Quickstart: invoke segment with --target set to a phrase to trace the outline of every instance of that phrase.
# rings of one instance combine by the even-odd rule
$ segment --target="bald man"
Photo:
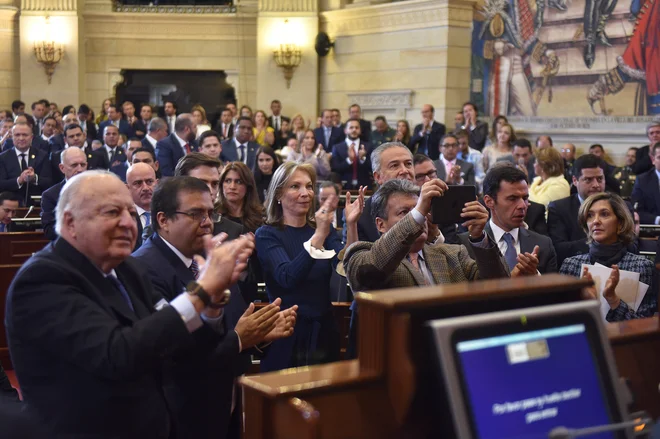
[[[429,104],[424,104],[421,111],[422,123],[415,127],[413,135],[410,142],[409,148],[413,151],[417,150],[417,153],[426,155],[433,160],[438,160],[440,153],[440,143],[442,138],[446,132],[446,126],[434,120],[434,107]]]
[[[61,152],[61,163],[59,163],[59,170],[64,176],[64,180],[43,192],[42,196],[41,205],[42,210],[41,215],[41,221],[46,237],[52,241],[59,237],[55,231],[56,223],[55,210],[63,187],[69,179],[87,170],[88,164],[87,159],[87,155],[81,148],[68,148]]]
[[[143,163],[135,163],[128,169],[126,177],[127,185],[135,205],[136,213],[135,217],[137,224],[138,232],[135,250],[142,246],[144,230],[151,230],[151,200],[153,195],[153,191],[158,181],[154,170],[149,164]]]

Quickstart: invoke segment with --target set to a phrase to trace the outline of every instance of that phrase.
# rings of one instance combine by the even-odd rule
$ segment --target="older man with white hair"
[[[169,303],[158,297],[141,266],[130,256],[136,241],[135,205],[127,187],[118,177],[105,171],[88,171],[71,179],[65,184],[56,210],[59,239],[31,257],[20,269],[8,291],[5,322],[11,355],[26,406],[32,415],[44,424],[48,437],[141,438],[167,439],[171,432],[171,417],[162,391],[163,371],[174,356],[185,354],[186,358],[206,358],[226,343],[239,350],[236,332],[226,330],[221,305],[226,299],[225,290],[236,282],[254,248],[253,238],[246,236],[216,247],[209,236],[205,238],[206,261],[198,258],[201,268],[195,281],[191,281],[183,292]],[[269,325],[280,308],[275,302],[263,323]]]

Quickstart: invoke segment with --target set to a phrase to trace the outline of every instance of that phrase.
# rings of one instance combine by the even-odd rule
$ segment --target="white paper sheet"
[[[639,305],[636,305],[638,300],[640,304],[642,299],[639,299],[640,285],[646,285],[639,282],[640,273],[620,270],[620,279],[615,291],[619,298],[627,303],[631,307],[635,307],[635,311]],[[600,264],[592,265],[582,264],[581,270],[583,271],[585,266],[588,268],[595,284],[601,306],[601,314],[604,320],[610,309],[609,304],[603,296],[603,291],[606,283],[611,273],[611,269]]]

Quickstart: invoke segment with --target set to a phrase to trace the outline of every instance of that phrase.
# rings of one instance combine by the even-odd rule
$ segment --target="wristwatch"
[[[468,232],[468,237],[470,242],[473,243],[477,243],[481,242],[484,238],[485,236],[485,232],[482,232],[482,233],[479,237],[475,237],[471,236]]]
[[[229,301],[231,295],[230,290],[226,289],[223,293],[222,299],[218,302],[212,302],[210,295],[199,285],[197,281],[193,280],[188,283],[186,289],[189,294],[195,296],[199,297],[206,307],[213,309],[220,309],[224,307]]]

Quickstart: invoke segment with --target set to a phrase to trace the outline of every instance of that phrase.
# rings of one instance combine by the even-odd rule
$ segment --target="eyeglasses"
[[[417,182],[418,181],[424,181],[427,177],[431,180],[437,178],[437,170],[433,170],[423,174],[416,174],[415,178]]]
[[[185,215],[192,219],[195,222],[204,223],[208,218],[212,222],[217,222],[219,219],[219,215],[213,211],[203,212],[205,211],[197,211],[189,212],[175,211],[174,214],[180,214]]]

